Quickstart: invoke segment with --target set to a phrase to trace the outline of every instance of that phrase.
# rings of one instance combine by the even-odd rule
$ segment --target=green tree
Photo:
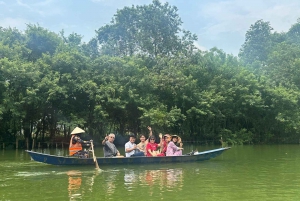
[[[293,24],[289,30],[286,34],[288,37],[287,41],[288,40],[291,43],[297,44],[299,47],[300,43],[300,18],[298,18],[297,21],[297,23]]]
[[[43,53],[48,53],[52,55],[55,51],[58,46],[62,41],[57,34],[37,25],[28,24],[26,31],[25,29],[26,37],[26,47],[31,50],[28,60],[33,61],[35,61],[42,56]]]
[[[193,42],[198,39],[196,36],[187,31],[182,31],[180,27],[182,22],[177,12],[178,9],[174,6],[170,6],[168,3],[162,4],[158,0],[154,0],[150,5],[126,7],[118,11],[114,18],[110,24],[100,28],[97,32],[99,42],[102,47],[103,54],[106,54],[120,56],[131,56],[135,54],[148,55],[152,57],[156,57],[159,55],[176,55],[181,52],[194,50]]]
[[[255,61],[264,62],[267,60],[269,52],[270,52],[271,36],[273,28],[271,27],[269,22],[264,22],[263,20],[259,20],[252,25],[251,25],[249,30],[247,31],[245,41],[240,50],[239,55],[239,56],[245,64],[251,64],[255,62]]]

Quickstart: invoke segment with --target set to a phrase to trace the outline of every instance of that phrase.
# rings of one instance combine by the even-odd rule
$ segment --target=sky
[[[163,3],[167,2],[172,6],[178,7],[178,13],[183,22],[182,27],[184,29],[190,31],[198,36],[198,40],[195,45],[204,51],[214,47],[221,49],[229,54],[238,55],[238,52],[245,40],[245,34],[252,24],[261,19],[269,22],[276,32],[287,32],[292,25],[296,23],[298,18],[300,18],[300,0],[205,0],[159,0]],[[96,36],[95,30],[109,23],[118,9],[122,9],[126,6],[151,4],[152,0],[0,0],[0,27],[8,28],[9,27],[16,28],[22,31],[26,30],[26,24],[37,24],[53,32],[58,33],[64,29],[65,35],[76,33],[83,36],[83,41],[87,42],[91,39]]]

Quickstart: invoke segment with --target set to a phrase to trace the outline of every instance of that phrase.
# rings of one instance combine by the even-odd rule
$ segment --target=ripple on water
[[[0,183],[0,187],[7,187],[11,186],[11,185],[3,183],[1,185]]]
[[[35,162],[20,163],[18,162],[4,162],[6,161],[0,163],[0,169],[1,167],[6,168],[13,168],[17,167],[15,168],[26,167],[31,167],[44,166],[46,165],[41,163]]]
[[[38,176],[39,176],[52,174],[49,172],[19,172],[15,174],[15,176],[22,177]]]

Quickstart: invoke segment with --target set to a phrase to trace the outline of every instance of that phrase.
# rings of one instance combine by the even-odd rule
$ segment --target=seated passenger
[[[125,157],[119,154],[121,153],[117,150],[117,149],[115,145],[113,143],[115,139],[115,134],[111,133],[109,135],[105,137],[106,138],[102,141],[102,145],[104,145],[103,149],[104,153],[104,157]]]
[[[170,136],[171,137],[169,134],[165,134],[162,139],[162,134],[159,134],[160,139],[160,143],[161,153],[156,156],[166,156],[167,147],[170,140]]]
[[[142,134],[141,136],[140,134],[140,142],[137,146],[137,147],[136,151],[141,152],[145,153],[143,154],[146,155],[146,146],[148,143],[149,139],[147,140],[146,141],[146,136]],[[149,131],[149,137],[153,136],[152,135],[152,130],[150,126],[147,127]]]
[[[89,154],[87,151],[83,151],[82,145],[85,144],[87,146],[91,145],[89,143],[88,145],[89,141],[83,141],[80,137],[79,135],[86,132],[78,127],[77,127],[71,132],[71,136],[69,148],[69,155],[71,156],[75,156],[81,158],[88,158]]]
[[[182,149],[183,151],[181,140],[179,136],[175,135],[173,135],[170,142],[169,142],[167,147],[166,156],[178,156],[182,155]],[[178,142],[180,143],[180,147],[177,147],[176,144]]]
[[[145,135],[141,134],[143,135],[140,135],[140,142],[141,143],[137,144],[137,148],[136,151],[141,152],[145,155],[146,155],[146,146],[148,142],[148,139],[147,141]]]
[[[153,136],[152,135],[149,139],[149,141],[147,145],[146,146],[146,156],[150,157],[152,156],[156,156],[161,153],[158,151],[157,150],[157,149],[160,145],[156,143],[155,142],[155,137]]]
[[[135,143],[136,138],[135,135],[130,135],[129,140],[125,145],[125,151],[126,157],[142,156],[146,156],[144,154],[144,152],[141,152],[137,151],[137,145]]]

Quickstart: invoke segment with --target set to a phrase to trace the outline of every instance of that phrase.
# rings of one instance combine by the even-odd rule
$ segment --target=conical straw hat
[[[84,133],[85,131],[78,127],[76,127],[71,133],[71,135],[76,134]]]

